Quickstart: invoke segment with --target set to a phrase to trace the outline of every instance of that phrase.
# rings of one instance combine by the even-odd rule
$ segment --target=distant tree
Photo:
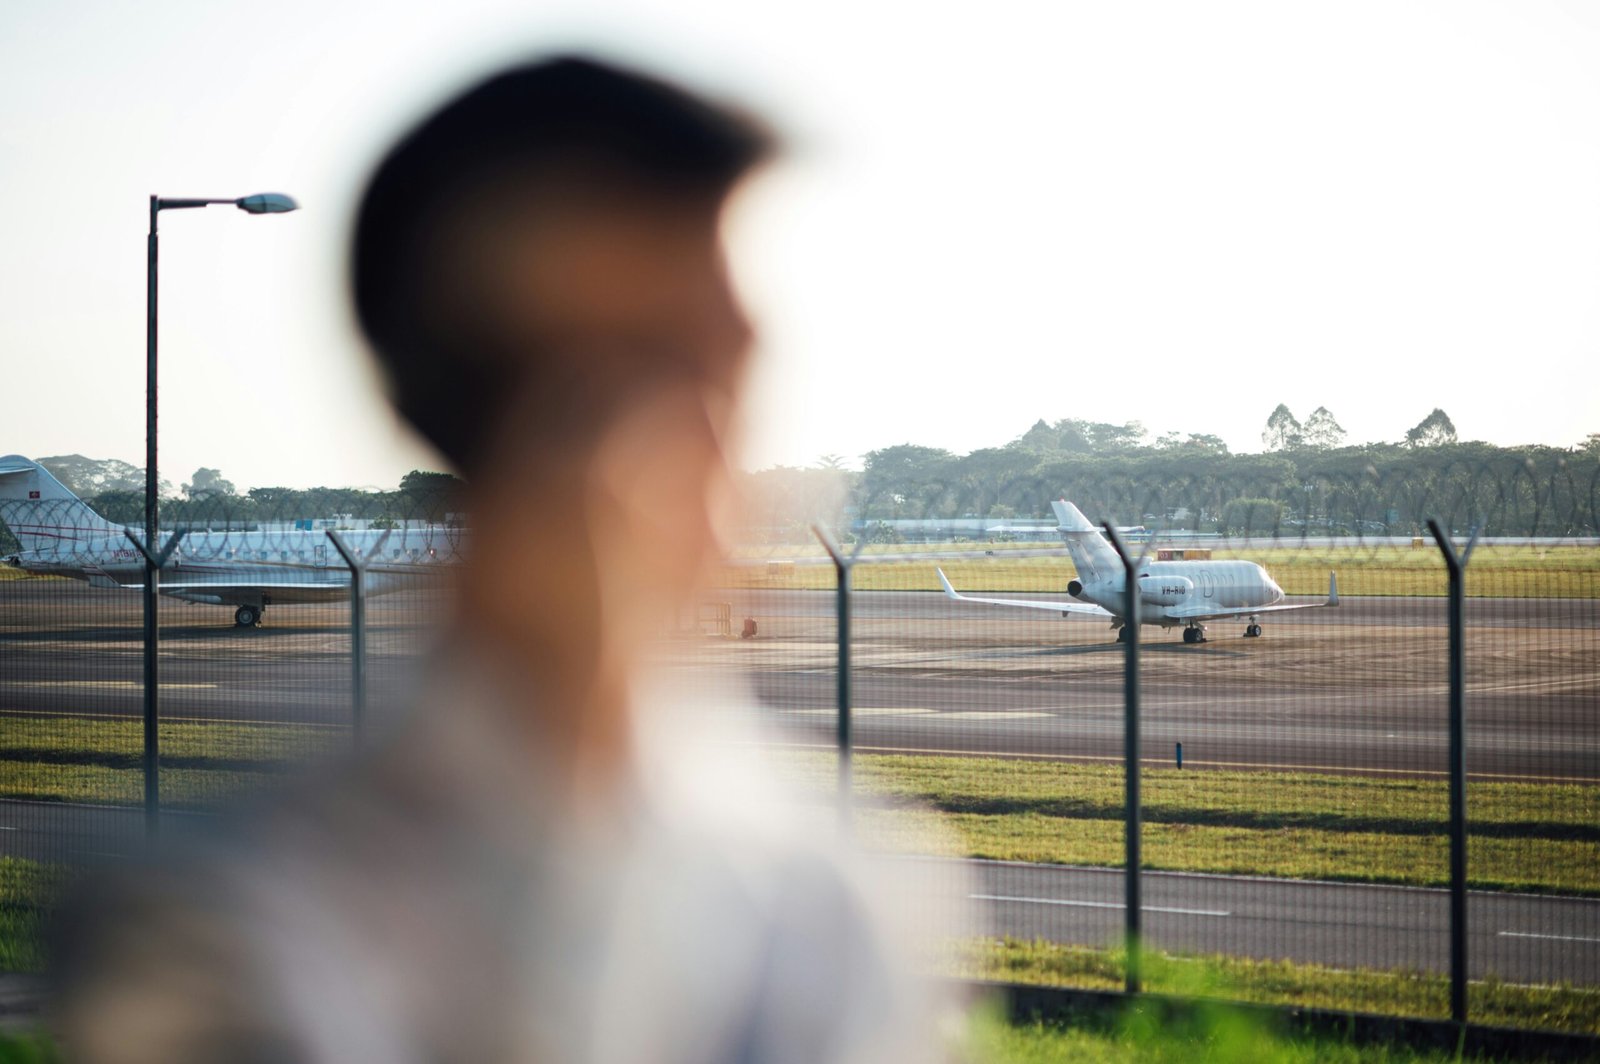
[[[1584,441],[1578,445],[1575,449],[1582,453],[1600,456],[1600,432],[1588,434]]]
[[[840,455],[829,453],[820,456],[817,461],[817,468],[828,471],[844,471],[844,460]]]
[[[1306,446],[1317,449],[1334,449],[1343,445],[1347,437],[1347,433],[1337,421],[1333,414],[1324,406],[1319,406],[1308,417],[1303,427],[1303,442]]]
[[[403,516],[438,521],[444,520],[446,514],[455,509],[465,482],[452,474],[447,473],[413,470],[402,477],[399,486]]]
[[[232,496],[237,494],[235,486],[232,482],[222,477],[220,470],[203,467],[196,470],[190,481],[183,484],[181,489],[184,495],[192,499],[213,495],[221,495]]]
[[[1226,443],[1221,437],[1211,434],[1190,433],[1183,445],[1187,451],[1200,451],[1218,455],[1229,455],[1229,449]]]
[[[904,536],[893,526],[884,521],[879,521],[867,526],[863,533],[867,543],[878,544],[899,544],[904,542]]]
[[[1126,451],[1142,446],[1147,435],[1145,427],[1139,421],[1133,421],[1118,425],[1103,423],[1091,423],[1090,428],[1094,449],[1098,452],[1107,452]]]
[[[144,490],[144,472],[142,468],[114,459],[93,459],[77,454],[40,458],[37,462],[75,494],[85,498],[111,491],[130,490]],[[164,487],[163,493],[170,493],[170,488]]]
[[[1281,525],[1283,514],[1283,504],[1273,500],[1258,498],[1242,498],[1229,501],[1223,507],[1219,522],[1219,530],[1228,535],[1266,535],[1275,534]]]
[[[1042,419],[1010,445],[1042,453],[1077,453],[1081,454],[1125,452],[1142,447],[1147,433],[1143,425],[1136,421],[1120,424],[1093,422],[1080,419],[1066,418],[1049,425]]]
[[[143,490],[120,489],[101,493],[85,500],[92,510],[110,523],[142,527],[145,515],[145,496]]]
[[[950,489],[956,457],[946,450],[910,444],[901,444],[866,453],[861,484],[866,505],[891,510],[889,514],[878,512],[875,516],[901,516],[903,507],[910,503],[908,516],[921,517],[938,508],[937,503]]]
[[[1303,444],[1303,430],[1300,423],[1285,404],[1280,403],[1268,418],[1262,437],[1264,449],[1268,451],[1279,451],[1296,449]]]
[[[1410,447],[1432,447],[1457,443],[1456,429],[1448,415],[1440,408],[1434,408],[1430,414],[1406,433],[1405,444]]]
[[[1060,434],[1043,419],[1039,419],[1028,431],[1014,441],[1012,445],[1040,452],[1051,452],[1060,450]]]

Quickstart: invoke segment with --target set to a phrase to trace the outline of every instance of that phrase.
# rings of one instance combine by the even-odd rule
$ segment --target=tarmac
[[[1192,647],[1155,628],[1143,633],[1143,759],[1171,765],[1181,741],[1186,769],[1289,769],[1438,779],[1446,771],[1446,642],[1442,599],[1345,599],[1341,607],[1268,616],[1262,639],[1242,638],[1243,622],[1211,625],[1209,642]],[[854,596],[854,731],[858,750],[956,752],[1109,763],[1121,758],[1123,654],[1108,626],[1083,619],[969,606],[929,593],[863,592]],[[1477,599],[1468,601],[1468,772],[1476,780],[1600,782],[1600,601]],[[1358,967],[1443,971],[1448,951],[1446,894],[1432,890],[1235,877],[1146,873],[1144,921],[1153,946]],[[261,721],[328,731],[330,749],[345,743],[351,714],[348,610],[340,606],[269,607],[263,629],[235,630],[228,609],[163,604],[163,719],[175,721]],[[0,717],[139,719],[142,705],[139,598],[54,580],[0,582]],[[756,639],[685,637],[664,644],[663,659],[689,681],[736,678],[753,689],[779,743],[832,749],[836,725],[835,599],[830,592],[729,591],[734,632],[746,616],[758,622]],[[994,933],[1100,946],[1120,934],[1122,879],[1115,871],[962,861],[967,874],[944,876]],[[1473,893],[1471,971],[1516,982],[1600,984],[1600,900]],[[85,863],[120,860],[139,851],[143,821],[133,808],[0,801],[0,853]],[[403,700],[417,659],[435,640],[442,602],[433,593],[407,592],[369,602],[370,700],[377,713]],[[170,814],[166,834],[202,818]]]

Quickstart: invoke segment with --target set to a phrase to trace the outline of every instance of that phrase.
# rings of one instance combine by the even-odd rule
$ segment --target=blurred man
[[[888,1061],[923,1057],[931,1030],[867,894],[826,845],[808,844],[753,782],[707,748],[661,744],[644,659],[664,620],[690,597],[717,551],[718,512],[729,492],[724,444],[736,415],[752,335],[728,279],[718,227],[729,196],[769,147],[753,123],[658,81],[584,60],[561,59],[513,69],[477,86],[423,122],[382,160],[359,208],[351,268],[356,310],[399,410],[468,480],[469,552],[448,647],[428,673],[408,722],[371,755],[255,819],[223,850],[143,876],[79,905],[62,955],[64,1039],[81,1061]]]

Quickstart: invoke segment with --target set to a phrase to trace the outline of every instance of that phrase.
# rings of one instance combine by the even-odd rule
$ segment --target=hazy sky
[[[765,337],[746,465],[798,464],[910,441],[962,451],[1006,443],[1038,418],[1139,419],[1153,430],[1217,432],[1237,450],[1255,449],[1271,408],[1329,406],[1355,439],[1396,440],[1437,404],[1467,439],[1572,444],[1600,426],[1600,3],[1094,3],[765,5],[708,0],[662,4],[497,2],[84,3],[13,0],[0,5],[0,366],[6,403],[0,451],[143,459],[144,236],[148,194],[217,197],[280,189],[303,201],[299,214],[254,218],[224,207],[162,215],[162,470],[175,483],[212,464],[240,485],[387,484],[432,458],[398,429],[378,398],[348,321],[340,280],[349,209],[364,171],[389,138],[432,102],[497,59],[572,46],[642,62],[767,113],[793,144],[788,161],[754,188],[735,219],[735,253]]]

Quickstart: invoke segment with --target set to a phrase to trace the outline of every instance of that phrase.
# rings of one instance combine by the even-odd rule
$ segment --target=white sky
[[[963,451],[1006,443],[1038,418],[1141,419],[1150,429],[1213,432],[1250,451],[1271,408],[1329,406],[1355,439],[1395,440],[1438,404],[1467,439],[1573,444],[1600,423],[1600,5],[1550,2],[833,4],[769,5],[703,0],[667,4],[498,2],[97,3],[7,0],[0,12],[0,390],[0,453],[81,453],[142,463],[145,197],[290,192],[305,205],[297,215],[253,218],[224,207],[162,215],[162,471],[175,485],[204,463],[246,486],[392,483],[432,458],[397,427],[377,397],[343,307],[342,256],[350,206],[366,166],[408,120],[496,60],[572,45],[643,63],[766,113],[794,145],[788,163],[756,187],[737,219],[734,248],[765,337],[746,465],[800,464],[908,441]]]

